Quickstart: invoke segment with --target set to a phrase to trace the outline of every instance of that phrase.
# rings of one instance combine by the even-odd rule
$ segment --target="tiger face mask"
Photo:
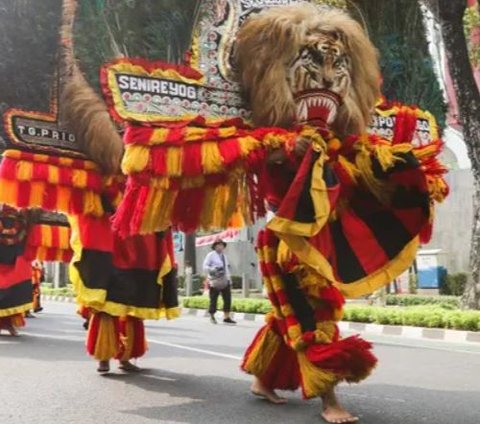
[[[331,124],[336,118],[337,112],[343,98],[347,96],[351,85],[351,66],[341,34],[333,32],[331,33],[321,33],[309,35],[307,41],[290,66],[288,79],[295,101],[297,109],[297,123],[309,123],[319,125]]]

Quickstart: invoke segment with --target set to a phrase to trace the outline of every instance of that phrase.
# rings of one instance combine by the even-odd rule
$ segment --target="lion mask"
[[[253,114],[253,122],[259,126],[277,126],[288,127],[309,119],[307,105],[323,106],[327,111],[326,122],[341,134],[364,132],[370,121],[375,103],[380,94],[380,74],[376,50],[360,25],[346,13],[335,9],[320,9],[311,4],[303,3],[296,5],[272,8],[249,18],[240,29],[236,39],[235,58],[238,76]]]

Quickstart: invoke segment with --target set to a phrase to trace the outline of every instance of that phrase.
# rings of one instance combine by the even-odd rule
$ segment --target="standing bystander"
[[[231,324],[237,324],[230,316],[232,299],[231,284],[231,279],[227,257],[224,252],[227,244],[222,240],[218,240],[213,243],[211,252],[206,255],[203,265],[203,269],[207,274],[210,302],[209,309],[210,319],[213,324],[217,323],[215,316],[217,309],[217,303],[219,295],[221,294],[224,306],[224,323]]]

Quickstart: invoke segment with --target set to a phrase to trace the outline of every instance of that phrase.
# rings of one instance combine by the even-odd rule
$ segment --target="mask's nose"
[[[325,77],[323,79],[323,86],[328,89],[330,89],[331,88],[333,84],[333,80],[329,78]]]

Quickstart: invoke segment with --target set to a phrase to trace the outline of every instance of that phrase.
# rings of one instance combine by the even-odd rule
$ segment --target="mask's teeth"
[[[327,123],[329,123],[329,124],[333,122],[336,116],[336,109],[334,108],[332,108],[329,113]]]
[[[308,116],[308,110],[307,103],[305,100],[301,100],[298,105],[297,114],[298,112],[298,117],[300,121],[304,121],[307,120]]]

